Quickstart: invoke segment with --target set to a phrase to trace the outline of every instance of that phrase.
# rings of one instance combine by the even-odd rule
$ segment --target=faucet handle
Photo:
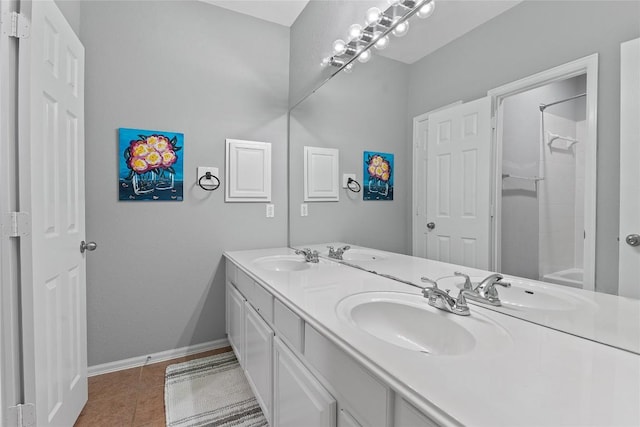
[[[424,276],[420,278],[423,283],[428,283],[434,289],[438,289],[438,287],[437,282],[428,278]]]
[[[473,288],[469,275],[465,274],[461,272],[454,272],[454,275],[459,277],[463,277],[465,280],[464,286],[463,289],[466,290],[473,290]]]
[[[338,249],[341,249],[343,252],[348,250],[352,248],[348,245],[346,245]]]
[[[494,282],[493,281],[493,285],[499,285],[507,288],[512,286],[510,282],[504,282],[500,279],[499,279]]]
[[[461,289],[458,294],[458,295],[456,299],[456,305],[460,307],[465,307],[467,306],[467,302],[464,293],[465,289]]]

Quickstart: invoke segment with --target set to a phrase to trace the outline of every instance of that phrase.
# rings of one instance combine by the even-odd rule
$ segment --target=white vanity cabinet
[[[244,336],[245,306],[245,298],[237,291],[233,285],[228,282],[226,288],[227,294],[226,298],[227,308],[227,331],[228,339],[232,347],[241,366],[244,366],[244,347],[245,343]]]
[[[272,395],[272,365],[273,343],[274,332],[249,303],[245,301],[245,342],[244,367],[247,378],[263,410],[266,419],[271,421]]]
[[[274,342],[274,400],[273,425],[280,427],[292,427],[307,426],[330,427],[336,426],[336,400],[331,396],[280,339],[276,338]]]
[[[390,427],[395,425],[399,427],[430,427],[434,424],[417,412],[374,375],[314,328],[307,324],[292,307],[272,295],[266,287],[254,280],[236,265],[227,261],[227,334],[232,346],[267,420],[273,427]]]

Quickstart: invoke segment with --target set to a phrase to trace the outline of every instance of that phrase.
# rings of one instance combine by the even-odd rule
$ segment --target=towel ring
[[[219,188],[220,184],[220,180],[214,175],[210,172],[206,172],[206,174],[200,177],[198,181],[198,184],[203,190],[208,191],[213,191]],[[203,180],[211,181],[215,180],[215,183],[210,184],[204,183],[206,184],[203,184]]]
[[[347,183],[347,188],[351,191],[357,193],[361,191],[361,187],[360,183],[352,178],[349,177]]]

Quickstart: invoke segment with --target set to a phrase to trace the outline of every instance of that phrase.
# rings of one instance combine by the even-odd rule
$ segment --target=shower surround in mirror
[[[561,100],[586,92],[586,79],[583,75],[547,85],[509,97],[504,101],[501,237],[501,258],[500,269],[503,273],[575,287],[582,288],[583,253],[584,249],[585,169],[585,134],[586,130],[585,101],[583,97],[548,107],[542,115],[539,105]],[[540,122],[544,116],[544,131]],[[559,139],[558,135],[571,140]]]

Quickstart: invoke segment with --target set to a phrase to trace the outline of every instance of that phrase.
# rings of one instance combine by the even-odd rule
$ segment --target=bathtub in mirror
[[[604,294],[618,294],[619,155],[620,65],[620,43],[640,36],[640,25],[635,17],[640,11],[639,2],[539,2],[523,1],[419,60],[409,63],[394,59],[393,48],[409,53],[417,41],[407,38],[391,40],[388,57],[376,53],[372,61],[355,65],[352,73],[339,73],[290,111],[290,245],[294,247],[337,241],[402,254],[419,256],[545,282],[550,286],[591,289]],[[596,73],[578,72],[502,97],[501,124],[496,132],[502,139],[501,152],[489,151],[488,157],[462,157],[460,166],[444,162],[430,164],[426,150],[420,151],[420,133],[428,134],[428,127],[420,127],[420,118],[439,117],[425,113],[468,105],[495,90],[575,61],[596,56]],[[302,187],[302,154],[305,146],[340,149],[339,180],[343,174],[354,174],[361,185],[367,187],[364,152],[393,154],[393,200],[363,200],[363,193],[341,188],[338,202],[304,203]],[[474,215],[484,215],[489,244],[477,246],[475,235],[456,253],[445,239],[437,239],[448,213],[436,196],[429,205],[427,193],[439,195],[456,184],[461,191],[446,194],[448,202],[475,209]],[[514,312],[508,314],[617,346],[590,328],[564,321],[554,324],[553,316],[536,317]],[[428,166],[444,169],[452,181],[429,187]],[[480,170],[488,171],[490,178],[482,189],[467,176]],[[430,24],[426,21],[411,21],[412,27]],[[428,210],[435,206],[441,209],[430,218]],[[480,126],[482,121],[471,121],[472,126]],[[429,222],[435,223],[435,230],[428,229]],[[308,216],[300,216],[304,205]],[[549,105],[541,113],[540,104]]]

